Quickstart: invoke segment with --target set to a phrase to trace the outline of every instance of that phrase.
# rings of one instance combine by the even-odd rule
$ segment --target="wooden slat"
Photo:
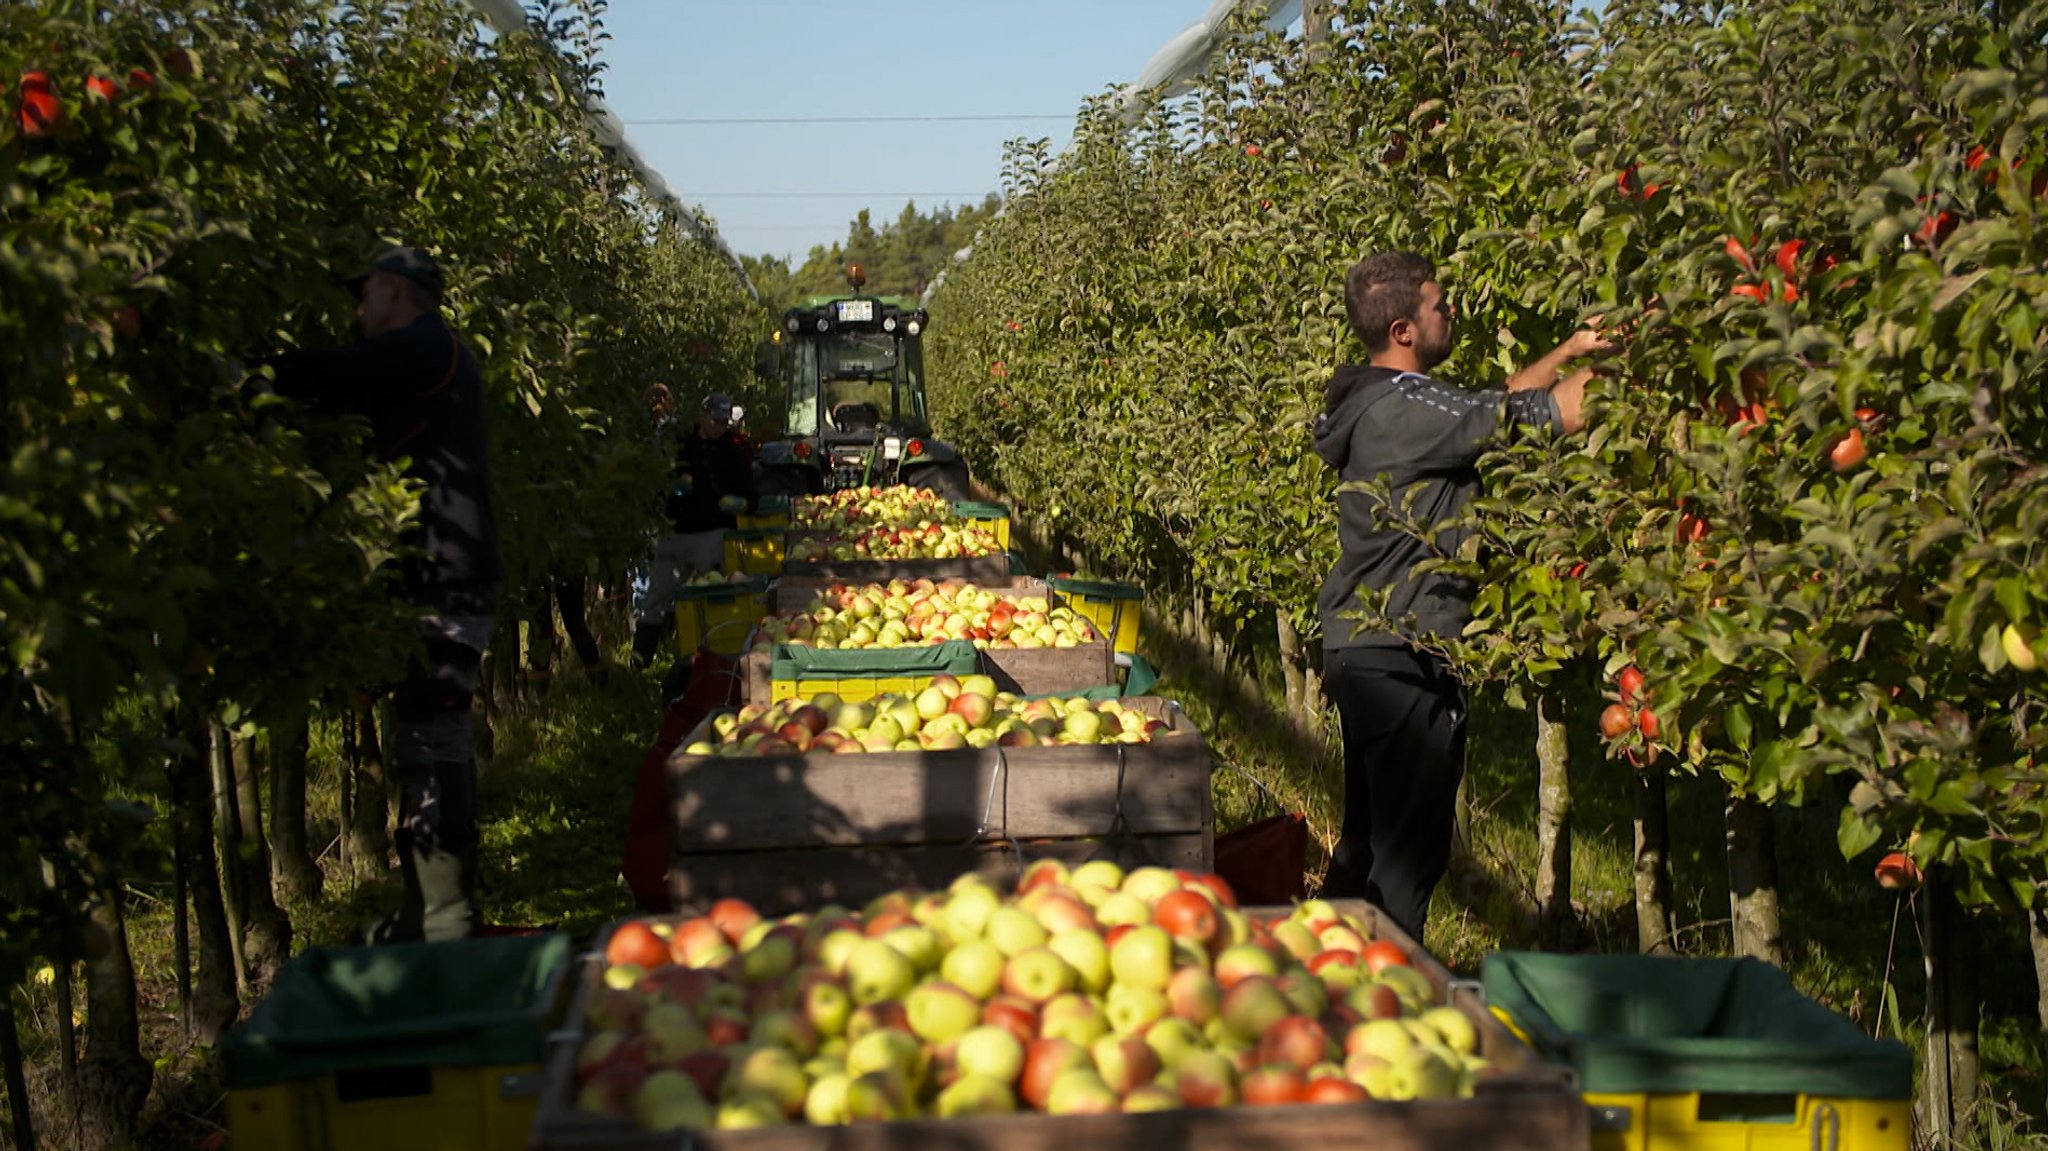
[[[1178,709],[1159,699],[1138,698],[1131,705],[1172,723],[1171,732],[1144,744],[757,757],[672,756],[668,766],[675,849],[684,853],[768,850],[834,845],[909,845],[962,842],[980,835],[1049,838],[1103,835],[1113,830],[1120,800],[1125,827],[1136,833],[1201,832],[1211,827],[1209,754],[1200,734]],[[702,728],[683,743],[702,737]]]
[[[1030,860],[1049,857],[1073,863],[1111,853],[1128,865],[1143,863],[1201,871],[1212,865],[1201,833],[1175,835],[1143,835],[1118,841],[1097,838],[879,848],[847,847],[740,853],[675,854],[670,861],[669,882],[672,906],[702,908],[719,898],[741,897],[766,914],[783,914],[833,903],[857,908],[885,893],[902,888],[942,889],[963,873],[979,871],[999,886],[1015,883]]]

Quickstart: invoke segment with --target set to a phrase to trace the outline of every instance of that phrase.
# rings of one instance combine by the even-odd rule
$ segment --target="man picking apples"
[[[1479,456],[1502,436],[1571,434],[1584,427],[1583,396],[1591,371],[1563,372],[1570,362],[1611,348],[1603,335],[1586,328],[1497,388],[1467,389],[1428,374],[1451,353],[1453,313],[1429,259],[1409,252],[1382,252],[1358,261],[1346,275],[1346,307],[1351,326],[1371,354],[1369,365],[1338,368],[1315,431],[1315,450],[1340,476],[1337,498],[1341,557],[1320,592],[1326,690],[1339,712],[1345,753],[1345,805],[1340,835],[1320,894],[1326,898],[1364,898],[1385,909],[1414,939],[1421,940],[1431,892],[1448,867],[1457,787],[1463,771],[1466,709],[1463,688],[1448,663],[1428,649],[1432,637],[1456,637],[1469,621],[1474,586],[1461,576],[1413,570],[1426,558],[1456,554],[1465,534],[1451,526],[1477,490]],[[1368,593],[1397,631],[1359,625]],[[1433,544],[1402,527],[1396,517],[1436,528]],[[1383,481],[1395,502],[1392,516],[1383,496],[1361,488]]]
[[[751,453],[744,435],[735,425],[744,412],[725,394],[712,393],[701,402],[697,425],[679,437],[664,512],[673,531],[659,542],[649,568],[647,586],[635,604],[636,625],[633,656],[635,665],[646,667],[673,626],[672,615],[677,588],[690,576],[722,568],[724,533],[737,526],[737,514],[753,507],[756,496]]]
[[[483,379],[478,364],[442,315],[444,271],[418,248],[397,247],[376,256],[369,271],[350,280],[363,340],[339,349],[293,352],[271,361],[277,392],[336,413],[354,413],[368,419],[377,452],[386,460],[406,459],[406,475],[425,484],[413,538],[420,552],[402,564],[402,594],[421,614],[422,641],[394,695],[396,732],[393,760],[403,792],[395,839],[406,887],[401,911],[375,934],[395,939],[451,940],[472,934],[478,919],[474,896],[478,821],[473,733],[470,712],[493,622],[501,571],[490,494]]]

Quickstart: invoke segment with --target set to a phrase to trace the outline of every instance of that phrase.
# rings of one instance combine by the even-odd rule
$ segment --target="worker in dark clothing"
[[[680,436],[664,510],[671,532],[660,541],[649,569],[647,587],[636,606],[635,663],[646,667],[663,640],[672,633],[675,591],[694,575],[723,569],[724,533],[737,527],[737,515],[754,507],[756,496],[751,449],[736,423],[744,414],[726,394],[712,393],[702,402],[696,427]]]
[[[1463,773],[1466,709],[1463,688],[1447,661],[1428,649],[1435,638],[1457,638],[1469,620],[1475,586],[1463,576],[1413,570],[1431,556],[1455,555],[1467,532],[1452,526],[1479,487],[1478,460],[1497,441],[1514,434],[1553,436],[1580,431],[1588,369],[1565,374],[1566,365],[1612,346],[1597,330],[1586,328],[1498,388],[1468,389],[1428,375],[1451,352],[1453,312],[1426,257],[1391,251],[1360,260],[1346,275],[1346,306],[1351,325],[1370,353],[1369,365],[1338,368],[1315,430],[1315,449],[1345,483],[1382,481],[1409,518],[1438,528],[1433,544],[1390,522],[1382,496],[1370,491],[1338,490],[1340,559],[1318,595],[1324,638],[1324,683],[1341,721],[1345,772],[1343,821],[1320,894],[1327,898],[1364,898],[1386,910],[1411,937],[1421,940],[1431,893],[1449,866],[1458,786]],[[1386,594],[1383,626],[1361,624],[1360,589]]]
[[[478,824],[474,743],[470,712],[493,622],[501,571],[490,494],[483,380],[477,362],[442,316],[443,272],[429,256],[415,248],[395,248],[375,258],[368,272],[350,280],[363,340],[339,349],[291,353],[272,361],[277,391],[324,410],[366,417],[380,459],[406,461],[405,475],[425,484],[411,542],[417,549],[401,563],[401,593],[420,614],[422,639],[395,694],[396,741],[391,756],[403,792],[396,841],[406,890],[399,914],[377,931],[376,938],[445,940],[469,936],[479,923],[474,894]]]

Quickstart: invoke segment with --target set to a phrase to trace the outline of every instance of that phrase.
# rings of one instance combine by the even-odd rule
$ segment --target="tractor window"
[[[841,333],[820,344],[825,362],[821,365],[827,413],[844,407],[872,409],[868,426],[876,419],[894,419],[896,412],[896,375],[898,364],[896,341],[892,336],[878,333]]]
[[[921,345],[917,339],[904,340],[901,348],[902,380],[899,416],[901,422],[919,428],[929,428],[929,420],[926,410]]]
[[[814,436],[818,431],[818,388],[820,376],[818,345],[809,339],[797,339],[790,350],[791,366],[789,379],[786,434],[794,438]]]

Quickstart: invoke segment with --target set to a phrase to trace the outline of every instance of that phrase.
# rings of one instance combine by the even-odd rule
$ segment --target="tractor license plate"
[[[874,321],[874,300],[849,300],[836,303],[838,321],[844,323],[865,323]]]

